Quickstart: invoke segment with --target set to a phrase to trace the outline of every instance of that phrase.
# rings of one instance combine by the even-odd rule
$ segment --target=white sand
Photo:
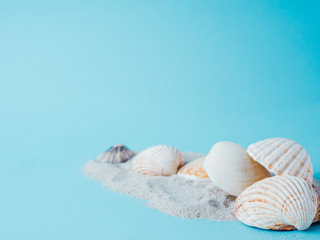
[[[191,180],[175,175],[167,177],[161,176],[146,176],[135,173],[132,169],[132,160],[119,164],[102,164],[93,160],[84,165],[84,172],[88,177],[102,182],[103,186],[111,190],[129,195],[146,200],[146,205],[169,215],[185,218],[198,218],[209,219],[219,221],[224,221],[237,220],[232,214],[235,198],[217,187],[209,180]],[[197,153],[185,152],[183,154],[185,163],[205,155]],[[315,181],[318,194],[320,194],[320,181]]]

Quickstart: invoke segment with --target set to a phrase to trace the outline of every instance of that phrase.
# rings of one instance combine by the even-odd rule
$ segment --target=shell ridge
[[[286,141],[286,139],[278,140],[278,141],[270,144],[274,146],[270,152],[264,154],[267,156],[269,155],[269,157],[265,157],[265,159],[264,161],[268,163],[268,169],[270,166],[274,166],[273,172],[274,170],[277,174],[281,174],[281,170],[279,169],[283,169],[280,164],[281,164],[281,160],[283,160],[283,156],[287,153],[287,149],[283,147],[283,145]],[[291,148],[295,143],[294,141],[290,140],[289,143]],[[273,154],[270,153],[272,152]]]
[[[290,172],[291,168],[289,167],[298,165],[292,156],[297,155],[297,153],[295,154],[292,153],[292,150],[294,146],[297,146],[296,142],[294,145],[293,145],[285,152],[285,149],[283,149],[284,154],[283,155],[279,160],[279,168],[285,170],[279,170],[280,175],[281,174],[286,174],[288,171],[285,171],[289,169]],[[290,161],[286,161],[284,165],[281,166],[280,163],[281,159],[283,161],[286,159],[290,159]],[[301,147],[300,149],[302,149]],[[288,175],[290,175],[289,173]],[[298,150],[299,152],[299,149]]]
[[[294,159],[300,164],[296,164],[295,167],[295,169],[291,169],[292,171],[295,170],[295,172],[291,173],[290,171],[290,175],[297,176],[301,176],[300,172],[306,170],[312,177],[313,173],[313,171],[311,174],[311,171],[307,163],[309,161],[311,162],[309,158],[310,158],[307,152],[302,147],[300,144],[297,144],[300,148],[299,147],[300,151],[293,155],[290,156],[294,157],[296,154],[296,156]],[[300,155],[305,156],[303,159]],[[293,153],[288,153],[291,154]],[[296,161],[291,161],[294,162]]]
[[[297,158],[299,162],[299,164],[297,164],[296,168],[292,170],[292,175],[297,176],[303,176],[305,168],[306,169],[309,169],[306,171],[310,171],[310,170],[307,165],[306,167],[305,165],[307,160],[303,161],[303,159],[307,159],[308,155],[306,151],[303,149],[297,154]]]
[[[262,154],[265,153],[262,151],[266,151],[267,148],[272,144],[268,143],[270,144],[264,144],[262,143],[264,142],[260,141],[256,143],[257,144],[255,145],[259,147],[254,147],[253,144],[249,145],[248,150],[248,154],[251,156],[256,158],[257,159],[261,159]]]
[[[293,186],[291,186],[290,182],[284,181],[286,180],[282,178],[280,179],[284,182],[282,184],[283,188],[289,189],[288,190],[288,195],[283,204],[281,213],[284,220],[287,224],[294,225],[295,221],[299,218],[299,209],[302,207],[297,205],[297,201],[294,201],[298,198],[293,196],[295,196],[295,191],[297,191],[297,188],[293,189]],[[285,206],[287,206],[289,205],[290,212],[286,211],[284,210],[286,210]],[[287,219],[291,220],[288,223]],[[298,192],[300,196],[300,192],[298,190]]]
[[[271,202],[273,207],[274,206],[276,207],[274,208],[281,207],[282,204],[278,202],[277,201],[277,197],[280,197],[277,194],[273,193],[272,192],[267,190],[268,191],[261,191],[252,193],[248,193],[248,195],[247,196],[242,198],[242,201],[251,201],[249,200],[253,198],[256,199],[261,199],[265,198]],[[282,197],[284,196],[281,197],[282,201],[283,201]]]
[[[252,155],[253,159],[254,159],[259,162],[265,167],[268,168],[269,166],[267,165],[269,165],[267,160],[269,160],[273,158],[273,156],[272,156],[267,159],[263,157],[266,155],[268,155],[276,149],[276,145],[272,142],[279,138],[270,138],[272,139],[267,139],[250,145],[248,149],[249,155],[254,148],[258,152],[260,151],[259,157],[254,157],[256,156]]]
[[[259,163],[261,160],[262,165],[264,165],[263,162],[264,162],[263,155],[268,154],[274,149],[274,146],[271,141],[267,141],[270,139],[268,139],[264,142],[265,141],[260,141],[256,143],[255,144],[260,148],[256,148],[254,144],[250,145],[249,148],[249,150],[251,145],[251,152],[254,148],[259,153],[260,150],[259,158],[257,155],[257,159],[259,159]]]
[[[313,206],[312,208],[313,202],[313,195],[310,186],[305,182],[298,182],[298,183],[300,190],[300,197],[303,198],[303,190],[305,190],[311,198],[309,199],[312,201],[304,201],[303,204],[303,206],[301,202],[302,207],[304,208],[300,209],[301,214],[303,214],[303,219],[309,221],[310,221],[309,217],[308,216],[308,212],[312,212],[313,210]],[[302,211],[302,209],[306,209],[306,211]],[[312,215],[311,223],[312,223],[313,217]]]
[[[305,229],[309,227],[311,225],[315,215],[317,205],[315,199],[317,196],[313,188],[306,182],[303,182],[301,181],[297,183],[300,185],[301,191],[305,190],[308,194],[311,197],[308,199],[306,199],[310,201],[303,201],[304,204],[303,204],[301,209],[300,210],[301,215],[303,215],[303,218],[297,223],[295,224],[298,224],[297,228],[301,228]],[[301,195],[299,196],[302,198],[305,196]],[[302,210],[306,209],[305,210],[305,211]]]

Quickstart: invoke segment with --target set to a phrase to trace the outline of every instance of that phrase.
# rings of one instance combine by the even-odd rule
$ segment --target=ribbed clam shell
[[[165,176],[169,176],[176,173],[179,166],[183,165],[183,157],[181,153],[177,149],[170,146],[162,145],[157,145],[159,146],[154,146],[147,149],[138,154],[133,160],[133,170],[138,173],[146,175],[150,175],[155,176],[160,175]]]
[[[308,154],[304,148],[299,144],[292,140],[284,138],[271,138],[251,144],[248,148],[248,153],[253,159],[261,164],[271,172],[277,175],[290,175],[302,178],[312,184],[313,178],[313,170],[312,163]]]
[[[245,189],[249,186],[258,181],[267,177],[271,176],[270,174],[263,166],[251,159],[247,153],[246,149],[239,145],[231,142],[218,142],[213,146],[208,154],[205,158],[203,166],[206,172],[210,178],[215,184],[226,192],[232,195],[237,196]]]
[[[180,176],[193,180],[200,180],[209,179],[209,178],[203,167],[203,163],[204,159],[203,157],[194,160],[186,164],[179,169],[177,174]]]
[[[313,222],[317,222],[320,221],[320,202],[318,205],[317,211],[315,215],[315,218],[314,218]]]
[[[97,157],[96,161],[102,163],[120,163],[124,162],[128,160],[135,155],[134,154],[134,153],[128,149],[125,145],[119,144],[111,147],[104,152],[99,156]]]
[[[248,225],[263,229],[282,230],[294,230],[295,228],[299,230],[305,230],[311,225],[316,213],[319,200],[314,188],[303,179],[291,176],[274,176],[260,181],[249,187],[239,195],[236,201],[234,209],[234,214],[239,220]]]
[[[314,179],[313,183],[313,187],[314,187],[316,192],[318,196],[319,199],[320,195],[320,181],[318,179]],[[318,204],[317,212],[313,221],[313,222],[317,222],[320,221],[320,200]]]

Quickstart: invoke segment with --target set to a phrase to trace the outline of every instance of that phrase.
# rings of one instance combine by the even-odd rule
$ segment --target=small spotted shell
[[[119,144],[111,147],[101,154],[100,155],[96,160],[97,162],[104,163],[120,163],[124,162],[128,160],[135,155],[134,154],[132,151],[131,151],[125,146],[121,144]]]
[[[234,214],[239,220],[248,225],[263,229],[282,230],[295,230],[293,229],[303,230],[307,229],[312,223],[317,210],[319,200],[314,188],[303,179],[288,175],[286,176],[276,176],[264,179],[256,183],[249,187],[240,194],[236,200],[234,210]]]
[[[308,154],[304,148],[299,144],[292,140],[284,138],[270,138],[268,139],[251,144],[248,148],[248,153],[254,160],[258,162],[270,171],[276,175],[290,175],[302,178],[312,184],[313,178],[313,168],[312,163]]]
[[[147,149],[138,154],[133,160],[133,170],[138,173],[145,175],[158,176],[162,175],[163,176],[169,176],[176,173],[179,166],[183,165],[183,157],[181,153],[177,149],[170,146],[164,145],[157,145],[159,146],[154,146]]]
[[[203,167],[203,163],[204,159],[203,157],[194,160],[186,164],[179,169],[177,174],[180,176],[193,180],[202,180],[209,179],[209,178]]]

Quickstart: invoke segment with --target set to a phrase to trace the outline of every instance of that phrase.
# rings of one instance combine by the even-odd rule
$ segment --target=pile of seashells
[[[270,138],[250,145],[247,150],[240,145],[230,142],[219,142],[214,145],[206,156],[192,161],[184,165],[183,155],[174,147],[163,145],[153,146],[141,152],[136,155],[123,145],[115,145],[99,156],[96,161],[103,163],[122,163],[133,157],[133,170],[140,174],[152,176],[169,176],[174,174],[194,180],[200,180],[211,179],[213,183],[226,192],[237,197],[233,213],[239,220],[247,225],[263,229],[282,230],[306,230],[312,223],[320,220],[320,203],[316,192],[312,185],[313,181],[313,168],[309,155],[301,145],[292,140],[284,138]]]

